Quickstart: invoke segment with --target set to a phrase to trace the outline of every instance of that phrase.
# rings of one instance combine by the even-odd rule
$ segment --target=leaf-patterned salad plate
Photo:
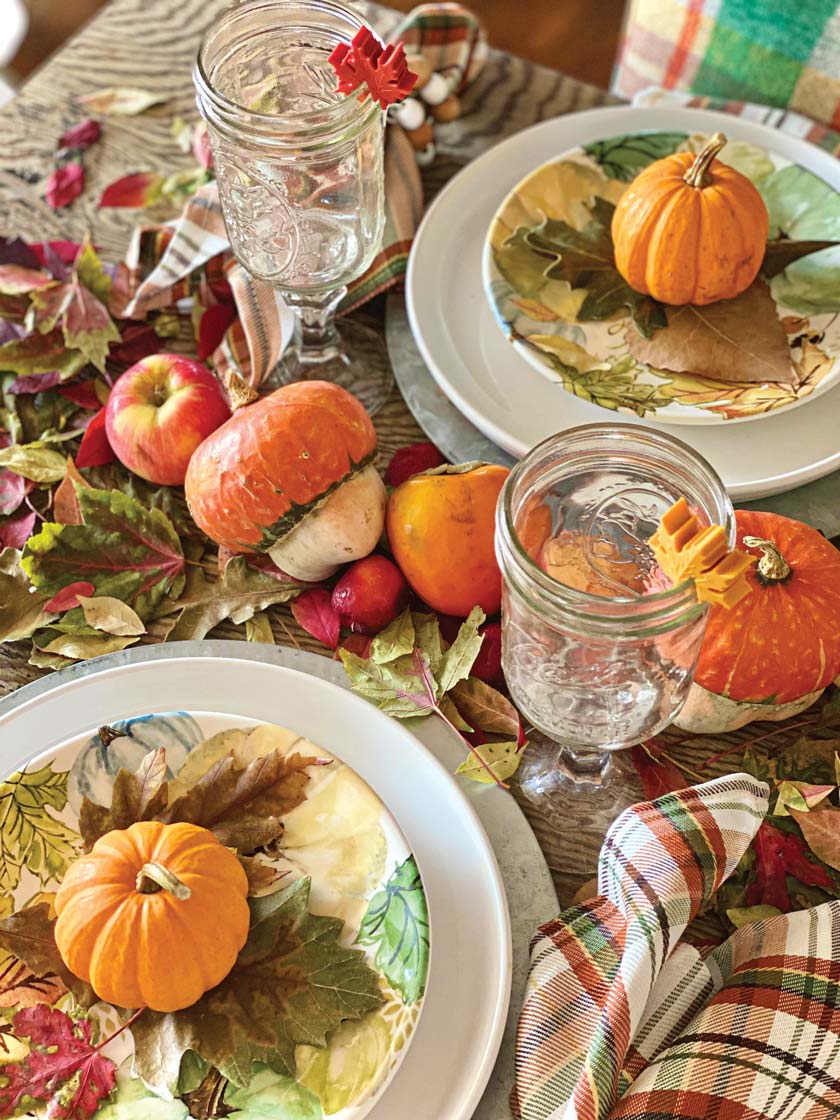
[[[253,929],[232,973],[191,1008],[165,1015],[147,1010],[103,1048],[106,1073],[91,1067],[51,1092],[21,1097],[14,1112],[118,1120],[183,1120],[230,1115],[239,1120],[383,1120],[396,1116],[465,1118],[470,1116],[492,1067],[506,1013],[510,966],[509,928],[498,872],[484,833],[451,777],[407,731],[365,702],[323,681],[278,667],[237,661],[185,659],[112,669],[60,688],[0,719],[5,761],[17,768],[0,787],[0,880],[4,886],[0,930],[0,1103],[22,1067],[32,1079],[56,1037],[32,1035],[32,1009],[66,1023],[71,1038],[110,1039],[130,1013],[80,993],[80,987],[48,951],[56,891],[72,860],[114,821],[95,806],[111,807],[115,816],[140,803],[125,794],[140,769],[143,798],[164,782],[169,807],[200,783],[206,791],[203,803],[225,804],[225,773],[235,773],[236,793],[225,810],[227,837],[237,836],[237,814],[247,813],[248,782],[270,764],[286,768],[292,777],[272,811],[281,820],[275,839],[242,857],[249,877]],[[109,1093],[95,1087],[109,1070],[115,1085]],[[42,947],[40,957],[21,947],[35,936]],[[484,967],[476,967],[474,946],[481,941]],[[57,1100],[77,1110],[50,1112]],[[36,741],[46,749],[31,758]]]
[[[751,419],[792,408],[825,392],[840,380],[840,246],[804,256],[778,271],[781,260],[767,256],[767,284],[760,280],[746,295],[702,308],[685,307],[665,325],[664,308],[632,291],[613,267],[610,223],[614,207],[633,178],[653,161],[676,152],[699,152],[708,134],[678,130],[618,134],[579,146],[538,167],[514,187],[497,211],[488,231],[483,260],[484,286],[496,319],[516,350],[535,368],[576,396],[613,411],[672,424],[712,424]],[[744,140],[731,140],[718,157],[750,178],[763,197],[770,217],[770,240],[840,241],[840,193],[810,171],[772,149]],[[729,379],[718,375],[722,348],[732,368]],[[778,317],[784,331],[768,332],[767,323]],[[691,335],[691,357],[685,347]]]

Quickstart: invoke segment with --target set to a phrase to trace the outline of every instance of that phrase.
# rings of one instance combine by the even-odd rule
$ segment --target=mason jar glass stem
[[[347,291],[345,286],[330,292],[316,294],[284,291],[284,299],[295,315],[294,338],[293,343],[298,361],[303,364],[317,364],[334,359],[339,352],[341,343],[335,321],[336,310]]]

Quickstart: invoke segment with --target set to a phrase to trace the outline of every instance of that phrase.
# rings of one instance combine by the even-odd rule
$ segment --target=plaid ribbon
[[[517,1038],[517,1084],[512,1105],[522,1120],[707,1120],[810,1120],[837,1115],[840,1102],[840,901],[747,925],[706,957],[680,939],[688,923],[740,861],[768,809],[768,787],[747,775],[737,774],[630,808],[612,825],[601,850],[598,873],[599,898],[572,908],[539,930],[531,945],[531,971]]]
[[[137,231],[117,283],[118,292],[112,311],[125,317],[143,319],[151,312],[173,306],[180,300],[192,296],[199,329],[202,315],[217,304],[232,301],[236,314],[218,346],[208,355],[223,382],[232,370],[255,388],[273,368],[291,337],[293,318],[274,288],[252,277],[231,255],[216,183],[208,183],[190,199],[175,227],[144,227]],[[339,311],[345,314],[401,280],[405,272],[411,243],[423,213],[423,190],[413,148],[405,132],[391,123],[386,134],[385,171],[386,221],[382,247],[366,273],[352,283]],[[410,53],[424,53],[455,89],[460,89],[477,75],[486,57],[486,39],[476,16],[458,4],[426,4],[414,10],[389,38],[404,41]]]

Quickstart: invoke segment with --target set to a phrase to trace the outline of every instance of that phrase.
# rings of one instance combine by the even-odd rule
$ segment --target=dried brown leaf
[[[458,683],[452,691],[451,695],[464,719],[473,727],[488,733],[505,735],[516,738],[519,731],[519,717],[513,704],[502,694],[488,684],[474,677],[471,677]]]
[[[776,305],[766,284],[759,280],[735,299],[721,301],[702,307],[692,305],[665,308],[669,325],[645,340],[635,330],[627,329],[626,340],[631,354],[639,361],[657,370],[691,373],[716,379],[735,382],[769,382],[797,384],[797,376],[791,357],[787,336],[777,314]]]
[[[59,953],[54,934],[55,920],[49,917],[50,906],[45,902],[21,910],[0,921],[0,946],[23,962],[38,976],[56,975],[82,1006],[91,1006],[97,998],[88,984],[73,975],[65,966]]]
[[[124,829],[139,821],[154,819],[166,809],[168,798],[167,771],[165,749],[160,748],[146,755],[136,773],[124,769],[120,770],[114,782],[111,806],[107,808],[97,804],[84,797],[79,816],[79,826],[86,851],[90,849],[101,836],[114,829]]]

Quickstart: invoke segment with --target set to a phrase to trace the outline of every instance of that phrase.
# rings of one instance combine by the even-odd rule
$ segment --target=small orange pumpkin
[[[442,467],[410,478],[394,490],[388,503],[386,525],[389,543],[395,559],[412,589],[436,611],[464,618],[478,604],[488,616],[497,613],[501,603],[501,576],[494,550],[495,511],[499,494],[509,474],[508,469],[498,465],[479,464],[471,467]]]
[[[765,253],[769,222],[766,206],[758,190],[744,175],[714,158],[727,142],[722,133],[716,133],[696,157],[690,153],[674,153],[647,166],[630,184],[619,201],[611,223],[617,269],[632,288],[669,305],[703,305],[735,297],[749,287],[757,275]]]
[[[191,1005],[229,973],[247,938],[250,919],[247,876],[236,856],[207,829],[187,823],[165,824],[148,820],[106,834],[96,842],[91,852],[71,865],[56,894],[55,939],[63,961],[73,974],[90,983],[97,995],[105,1001],[126,1008],[146,1007],[168,1013]]]
[[[675,722],[686,730],[709,733],[731,730],[758,719],[775,720],[786,718],[806,709],[840,673],[840,552],[817,529],[772,513],[737,510],[737,545],[757,559],[747,576],[752,592],[729,610],[716,606],[711,609],[692,687],[686,704]]]
[[[361,402],[340,386],[325,381],[305,381],[286,385],[267,396],[236,410],[233,416],[200,444],[189,462],[184,488],[192,517],[212,540],[233,552],[267,552],[281,569],[300,580],[319,581],[334,573],[341,564],[367,556],[377,544],[383,527],[386,491],[373,462],[376,445],[375,429]]]

